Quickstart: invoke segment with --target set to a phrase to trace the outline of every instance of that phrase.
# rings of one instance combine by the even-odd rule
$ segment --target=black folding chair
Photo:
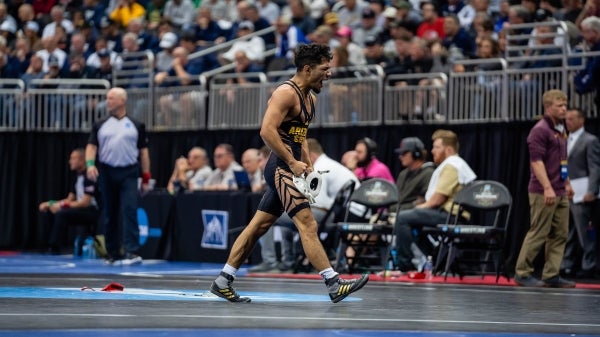
[[[512,198],[507,188],[499,182],[487,180],[481,180],[472,183],[464,187],[455,197],[452,207],[458,210],[459,216],[469,212],[470,218],[469,223],[460,223],[460,216],[454,217],[448,216],[448,223],[437,225],[440,241],[437,264],[445,263],[443,271],[445,280],[451,271],[462,278],[466,273],[463,267],[475,265],[482,276],[486,273],[488,265],[493,265],[497,283],[499,279],[501,266],[504,270],[504,274],[508,278],[505,265],[504,249],[506,233],[512,206]]]
[[[355,190],[350,199],[350,203],[355,203],[366,207],[364,218],[370,210],[373,215],[370,222],[348,222],[350,205],[347,210],[344,221],[337,224],[337,228],[339,236],[339,241],[335,266],[338,271],[346,270],[350,273],[357,271],[376,271],[384,268],[388,260],[390,245],[392,240],[393,226],[387,223],[387,207],[398,203],[398,193],[396,185],[383,179],[375,178],[363,182],[359,188]],[[351,255],[347,254],[349,247],[352,251]]]

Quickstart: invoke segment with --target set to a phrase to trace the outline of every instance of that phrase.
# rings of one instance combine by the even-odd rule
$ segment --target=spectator
[[[432,136],[433,143],[432,152],[433,160],[437,167],[433,172],[424,197],[425,202],[418,204],[414,208],[398,212],[395,221],[396,244],[398,267],[402,272],[413,269],[421,270],[426,260],[424,252],[428,253],[432,250],[427,248],[425,240],[417,240],[413,234],[413,229],[419,230],[423,227],[430,226],[434,227],[438,224],[446,222],[449,213],[453,216],[459,216],[456,208],[452,209],[452,204],[455,196],[465,185],[475,180],[476,175],[465,161],[458,155],[459,145],[457,136],[454,132],[447,130],[436,130]],[[463,213],[466,221],[470,216]]]
[[[289,15],[291,16],[292,24],[301,30],[305,36],[309,36],[316,29],[317,25],[314,19],[310,16],[306,7],[302,0],[288,0],[289,10]],[[284,12],[286,15],[288,14]]]
[[[384,48],[381,42],[377,36],[368,36],[365,41],[365,47],[364,52],[366,59],[368,65],[378,65],[384,68],[390,63],[390,59],[386,56],[384,52]]]
[[[65,29],[67,34],[71,34],[74,30],[74,27],[72,22],[64,17],[64,9],[59,5],[55,5],[57,6],[52,7],[51,13],[50,13],[52,21],[44,27],[42,35],[42,39],[46,39],[55,35],[56,27],[59,26],[63,27]]]
[[[420,6],[423,17],[423,22],[418,26],[416,34],[418,37],[427,39],[428,40],[443,39],[445,35],[444,32],[444,19],[438,16],[437,7],[433,2],[423,1]]]
[[[156,53],[160,50],[159,46],[159,40],[154,34],[150,33],[145,30],[146,23],[143,18],[138,18],[130,20],[130,21],[127,27],[127,32],[135,34],[137,37],[137,41],[138,47],[140,51],[150,50],[154,53]]]
[[[308,43],[308,41],[300,29],[295,26],[291,25],[291,19],[287,16],[281,16],[276,21],[275,25],[276,31],[276,46],[277,51],[274,59],[269,63],[268,68],[270,70],[282,70],[287,69],[293,66],[294,50],[299,43]]]
[[[577,18],[574,24],[578,27],[583,28],[582,25],[583,20],[589,17],[595,16],[596,17],[600,17],[600,1],[598,0],[586,0],[585,3],[584,7]]]
[[[108,50],[113,51],[120,54],[123,50],[122,41],[122,34],[118,23],[105,17],[101,22],[102,32],[101,30],[101,35],[106,41]]]
[[[97,0],[83,0],[83,4],[81,8],[84,14],[85,22],[91,22],[95,30],[100,30],[102,26],[100,26],[102,19],[105,15],[105,9],[104,4]]]
[[[527,140],[530,156],[530,176],[528,189],[529,197],[531,225],[523,242],[516,264],[514,281],[520,286],[533,287],[550,287],[571,288],[575,287],[575,283],[562,278],[559,274],[568,235],[569,209],[569,199],[573,195],[568,176],[567,168],[566,131],[563,123],[566,114],[567,96],[559,90],[549,90],[544,93],[542,100],[544,108],[544,117],[536,123],[529,133]],[[535,270],[534,261],[544,245],[544,255],[545,261],[541,281],[533,275]]]
[[[151,0],[146,7],[146,19],[148,23],[147,29],[151,30],[155,30],[160,26],[161,22],[168,22],[171,27],[172,25],[171,21],[165,18],[164,19],[162,14],[165,8],[166,0]]]
[[[30,61],[29,66],[25,73],[20,77],[25,83],[27,89],[31,80],[35,79],[39,79],[43,78],[44,74],[43,69],[43,62],[41,58],[37,55],[32,55]]]
[[[143,260],[139,255],[139,230],[136,213],[138,198],[137,180],[141,169],[142,175],[141,190],[148,190],[148,183],[151,178],[148,145],[144,124],[132,119],[127,116],[126,106],[127,102],[127,94],[124,89],[117,87],[108,90],[106,103],[109,116],[100,120],[93,126],[85,153],[87,172],[87,177],[93,181],[98,181],[102,199],[103,217],[107,254],[106,263],[111,265],[120,259],[122,265],[140,264]],[[125,254],[121,260],[120,248],[124,249]]]
[[[312,33],[307,37],[312,43],[317,44],[328,45],[332,49],[340,45],[340,42],[333,38],[334,34],[330,27],[325,25],[321,25]]]
[[[75,172],[76,176],[67,196],[63,199],[59,200],[50,200],[40,203],[39,208],[40,212],[45,213],[44,220],[48,243],[48,252],[52,254],[59,254],[64,245],[63,238],[67,226],[72,225],[87,225],[95,230],[99,215],[99,209],[96,201],[97,191],[97,184],[85,176],[86,169],[85,152],[84,148],[79,148],[72,151],[69,158],[69,167],[71,171]],[[94,235],[97,233],[90,233]]]
[[[38,34],[39,28],[39,24],[34,21],[28,21],[23,27],[23,38],[27,39],[33,51],[37,51],[43,48],[41,40]]]
[[[577,20],[583,9],[583,2],[580,0],[561,0],[562,8],[557,8],[551,5],[549,1],[544,0],[540,2],[540,8],[548,10],[552,12],[555,19],[561,21],[567,21],[575,24]]]
[[[173,52],[173,59],[170,70],[164,72],[160,72],[155,75],[154,80],[155,84],[163,87],[196,85],[200,82],[196,78],[202,71],[198,63],[189,62],[187,50],[183,47],[176,47]],[[183,125],[180,123],[189,122],[194,109],[192,101],[193,92],[186,92],[180,96],[173,94],[162,95],[159,99],[159,105],[160,109],[159,118],[165,125]]]
[[[340,26],[348,26],[354,29],[359,27],[360,25],[361,16],[363,9],[369,5],[365,1],[361,0],[341,0],[336,3],[332,8],[332,12],[336,12],[338,14],[339,22]]]
[[[597,110],[600,110],[600,56],[589,56],[585,63],[585,68],[580,70],[575,76],[573,81],[578,94],[583,94],[595,92],[595,96],[594,100],[596,105]],[[600,52],[600,18],[595,16],[584,19],[581,23],[583,37],[587,46],[591,52]]]
[[[229,144],[218,144],[215,148],[213,156],[215,168],[205,182],[205,190],[237,190],[237,185],[233,171],[242,171],[243,167],[236,162],[234,156],[233,147]]]
[[[91,67],[99,68],[101,64],[101,60],[100,53],[102,51],[108,55],[109,57],[110,64],[114,64],[118,61],[118,56],[116,52],[109,50],[106,39],[101,37],[95,41],[95,45],[94,52],[87,57],[86,64]]]
[[[347,26],[343,26],[338,29],[336,33],[337,41],[339,41],[339,45],[347,50],[348,54],[348,61],[350,66],[358,66],[366,64],[366,59],[363,50],[360,46],[353,42],[352,36],[353,33],[351,28]]]
[[[191,0],[167,0],[163,13],[163,17],[170,20],[174,27],[178,30],[185,30],[189,28],[193,23],[196,10]]]
[[[67,54],[62,50],[57,47],[57,42],[55,37],[48,37],[41,40],[44,47],[45,48],[35,53],[40,57],[44,63],[43,69],[45,73],[50,70],[49,61],[51,57],[55,57],[59,70],[68,65],[67,58]]]
[[[205,47],[220,43],[226,41],[226,33],[213,18],[210,9],[207,7],[201,7],[198,11],[195,23],[191,29],[194,33],[198,46]]]
[[[369,7],[365,7],[361,14],[361,24],[357,27],[352,30],[352,41],[361,47],[364,47],[367,37],[372,36],[378,36],[381,30],[381,27],[376,25],[376,13]]]
[[[163,72],[168,71],[171,67],[174,59],[173,52],[175,48],[178,44],[177,37],[175,33],[169,32],[165,32],[162,36],[159,43],[159,46],[162,50],[156,54],[156,70],[159,72]]]
[[[258,9],[254,3],[248,3],[245,8],[244,12],[244,16],[245,20],[250,21],[253,25],[253,31],[260,31],[271,27],[273,24],[266,19],[260,16]],[[276,45],[275,37],[275,33],[271,32],[263,33],[261,36],[267,49],[271,49]]]
[[[109,18],[120,25],[122,27],[127,27],[130,21],[134,19],[142,18],[143,19],[145,15],[145,8],[134,0],[118,0],[117,6],[110,14]]]
[[[28,40],[22,37],[17,38],[12,54],[12,63],[16,69],[19,77],[24,74],[29,66],[30,59],[33,54],[31,51],[31,47]]]
[[[265,43],[261,37],[257,36],[245,40],[244,37],[250,34],[254,31],[254,25],[249,21],[241,21],[238,27],[238,38],[241,38],[242,40],[234,42],[230,49],[219,56],[223,64],[231,62],[235,59],[235,54],[239,49],[245,52],[247,57],[253,62],[262,63],[264,59]]]
[[[475,40],[470,36],[463,27],[461,27],[457,16],[452,14],[444,18],[444,30],[445,36],[442,40],[442,44],[445,49],[449,51],[453,48],[457,48],[462,55],[469,58],[475,56],[476,50]]]
[[[381,178],[394,183],[394,180],[388,167],[382,162],[377,159],[377,143],[370,138],[366,137],[356,141],[355,150],[357,154],[357,167],[354,172],[359,180],[362,181],[372,178]]]
[[[188,157],[186,158],[182,156],[176,160],[174,170],[169,180],[167,187],[168,193],[175,194],[185,190],[190,191],[203,190],[206,180],[212,172],[206,151],[201,147],[193,147],[188,153]]]
[[[457,16],[460,22],[460,24],[463,28],[468,29],[471,25],[477,13],[481,12],[485,13],[489,13],[489,0],[471,0],[468,4],[463,7],[460,12],[458,12]]]
[[[451,14],[458,15],[459,12],[463,9],[465,5],[463,1],[461,0],[449,0],[441,6],[441,14],[444,18],[445,17]]]
[[[75,55],[82,56],[85,60],[91,55],[92,51],[88,46],[86,42],[85,37],[80,33],[76,33],[71,36],[70,50],[69,55]]]
[[[270,24],[275,24],[276,20],[280,17],[280,10],[279,6],[270,0],[259,0],[256,2],[256,6],[258,9],[260,17],[265,18]]]

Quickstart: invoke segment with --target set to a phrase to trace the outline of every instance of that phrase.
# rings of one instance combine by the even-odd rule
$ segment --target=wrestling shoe
[[[235,290],[231,285],[233,283],[234,277],[224,272],[221,272],[220,275],[221,276],[228,280],[226,288],[220,288],[214,281],[210,288],[211,293],[217,296],[225,299],[231,302],[251,302],[251,299],[247,297],[240,297]]]
[[[359,278],[346,280],[339,278],[339,274],[325,282],[328,288],[330,298],[333,303],[336,303],[341,301],[349,295],[354,292],[360,289],[368,282],[369,278],[369,274],[364,274]]]

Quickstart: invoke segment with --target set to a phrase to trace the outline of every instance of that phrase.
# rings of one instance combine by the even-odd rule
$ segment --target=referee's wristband
[[[95,160],[93,159],[90,159],[86,160],[86,168],[88,168],[94,166],[95,166]]]

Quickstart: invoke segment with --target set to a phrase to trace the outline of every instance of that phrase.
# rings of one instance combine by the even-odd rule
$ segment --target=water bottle
[[[82,255],[84,259],[95,259],[96,255],[94,245],[94,239],[90,236],[88,236],[85,240],[82,250]]]
[[[431,280],[433,276],[432,274],[433,270],[433,267],[432,256],[427,256],[427,260],[425,264],[423,269],[425,274],[425,279],[427,280]]]
[[[356,111],[352,111],[351,114],[351,122],[354,126],[355,125],[358,123],[358,113]]]
[[[391,257],[392,269],[396,267],[397,265],[397,252],[395,248],[394,247],[391,251]]]
[[[80,237],[78,236],[77,236],[74,241],[74,245],[73,256],[74,258],[81,257],[82,252],[80,251],[82,250]]]
[[[85,259],[89,258],[89,246],[86,239],[82,247],[82,253],[81,257]]]

